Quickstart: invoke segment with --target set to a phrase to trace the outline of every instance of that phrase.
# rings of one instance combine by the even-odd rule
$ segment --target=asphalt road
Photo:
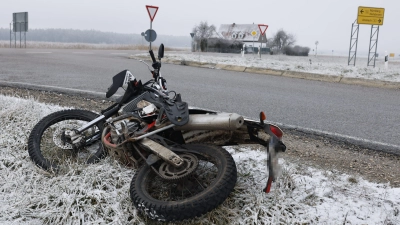
[[[351,85],[339,84],[247,73],[163,64],[161,72],[168,82],[169,89],[182,94],[183,100],[194,106],[229,112],[235,112],[256,119],[260,110],[266,111],[267,120],[283,124],[289,127],[296,127],[340,136],[344,138],[363,139],[372,143],[378,142],[396,147],[400,146],[400,90],[383,89]],[[128,59],[127,56],[136,52],[132,51],[108,50],[100,50],[14,49],[0,49],[0,81],[20,82],[95,91],[105,92],[111,83],[112,76],[125,69],[131,70],[134,76],[146,82],[150,77],[147,67],[138,61]]]

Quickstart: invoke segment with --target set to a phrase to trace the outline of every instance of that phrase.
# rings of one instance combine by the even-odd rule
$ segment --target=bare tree
[[[213,25],[208,25],[208,22],[206,21],[201,21],[199,25],[195,25],[195,27],[193,27],[192,32],[195,34],[194,39],[196,42],[200,44],[201,51],[204,51],[206,47],[207,43],[207,39],[211,37],[216,30],[216,27]]]
[[[283,52],[282,51],[285,47],[294,45],[296,41],[295,35],[288,33],[282,29],[280,29],[270,40],[268,43],[268,46],[274,50],[279,52]]]

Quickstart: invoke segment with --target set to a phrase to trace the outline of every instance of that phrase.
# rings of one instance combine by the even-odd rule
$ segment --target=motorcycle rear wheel
[[[53,113],[45,117],[35,125],[30,134],[28,141],[28,151],[31,158],[34,163],[41,168],[50,172],[59,172],[74,164],[78,164],[95,163],[105,156],[105,151],[99,138],[93,140],[81,149],[77,151],[67,147],[68,144],[63,143],[60,136],[65,129],[76,129],[99,116],[98,114],[85,110],[73,109],[71,110],[64,110]],[[103,127],[103,123],[99,122],[98,124],[83,132],[87,138],[91,137],[95,134],[101,134]]]
[[[171,181],[166,181],[156,174],[150,166],[146,165],[141,168],[135,175],[132,180],[130,188],[130,196],[136,208],[149,218],[154,220],[165,221],[179,221],[199,216],[208,212],[220,205],[229,195],[232,191],[236,183],[237,177],[237,172],[235,163],[231,155],[225,150],[219,147],[201,144],[188,144],[183,147],[190,149],[195,156],[199,159],[199,164],[194,172],[188,177],[175,182]]]

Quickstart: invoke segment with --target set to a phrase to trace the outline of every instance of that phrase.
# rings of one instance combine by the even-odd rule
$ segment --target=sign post
[[[379,27],[383,25],[385,9],[383,8],[379,8],[360,6],[358,7],[357,18],[357,23],[360,24],[364,24],[371,25],[370,45],[368,55],[368,61],[367,66],[371,66],[375,67],[376,57],[377,48],[379,33]],[[372,63],[373,60],[373,65]]]
[[[22,35],[21,33],[24,32],[25,46],[26,49],[26,33],[28,30],[28,12],[20,12],[18,13],[13,13],[13,31],[14,35],[15,47],[16,49],[16,38],[17,40],[16,33],[20,31],[20,48],[22,48]],[[10,36],[10,44],[11,42],[11,34]],[[11,29],[11,26],[10,27]]]
[[[257,34],[257,31],[255,30],[254,29],[251,33],[251,34],[253,38],[253,41],[252,50],[254,56],[254,38]]]
[[[192,37],[191,50],[193,50],[193,52],[195,52],[194,43],[194,33],[190,33],[191,39]]]
[[[264,35],[268,27],[268,25],[262,24],[258,24],[259,29],[261,33],[261,36],[265,36]],[[260,46],[259,50],[260,49],[259,53],[260,57],[261,60],[261,58],[262,42],[261,40]]]
[[[155,17],[159,7],[156,6],[146,5],[146,8],[148,12],[150,19],[150,29],[145,32],[145,35],[146,40],[149,42],[150,42],[150,51],[151,49],[151,42],[152,42],[156,39],[156,33],[152,28],[152,23]],[[148,36],[146,36],[146,35],[150,35]],[[154,34],[155,36],[153,36]]]
[[[385,51],[385,68],[387,71],[388,67],[388,53],[389,52]]]

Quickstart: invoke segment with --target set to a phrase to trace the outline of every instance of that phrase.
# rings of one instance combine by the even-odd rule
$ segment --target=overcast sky
[[[345,52],[349,49],[351,26],[357,16],[358,6],[380,7],[385,8],[384,24],[380,28],[378,47],[378,52],[383,54],[384,50],[400,54],[400,0],[247,0],[243,1],[223,0],[201,0],[197,1],[169,0],[77,0],[3,0],[0,5],[0,27],[9,27],[13,12],[29,12],[29,28],[58,28],[91,29],[123,33],[140,33],[150,28],[150,22],[145,5],[160,6],[153,24],[153,29],[159,34],[182,35],[189,35],[194,25],[206,20],[209,24],[214,24],[218,29],[221,24],[229,24],[233,23],[240,24],[261,23],[269,25],[267,32],[267,38],[281,28],[296,35],[298,45],[315,48],[315,41],[319,41],[318,50],[325,51]],[[358,50],[368,52],[371,25],[360,25]]]

